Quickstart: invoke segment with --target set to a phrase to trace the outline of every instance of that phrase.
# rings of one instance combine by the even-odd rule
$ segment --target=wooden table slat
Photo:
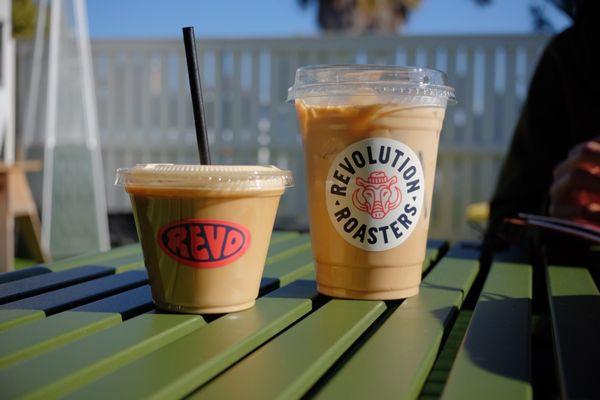
[[[532,284],[532,267],[526,264],[496,262],[492,265],[474,311],[472,318],[443,392],[442,399],[484,398],[489,399],[532,399],[531,374],[531,345],[530,341]]]
[[[455,358],[465,334],[472,316],[472,310],[462,309],[456,318],[447,337],[444,342],[443,346],[439,352],[437,358],[425,383],[418,397],[420,400],[439,399],[442,393],[444,385],[447,380]]]
[[[270,246],[273,246],[275,244],[289,240],[294,238],[302,234],[296,231],[274,231],[271,237]]]
[[[72,309],[72,311],[94,312],[103,313],[116,313],[120,314],[123,320],[126,320],[143,313],[152,310],[154,306],[150,286],[144,285],[97,301],[85,304],[81,306]]]
[[[448,251],[443,257],[451,257],[463,259],[479,259],[481,251],[481,246],[479,242],[465,240],[467,241],[460,241],[454,244]]]
[[[103,264],[110,263],[114,260],[137,254],[141,254],[141,247],[139,243],[124,246],[105,252],[100,252],[72,257],[62,260],[53,262],[44,266],[54,271],[58,271],[92,263],[95,264]]]
[[[113,266],[115,269],[115,273],[121,273],[132,270],[145,268],[143,256],[141,252],[137,253],[128,255],[106,262],[106,264]]]
[[[266,399],[271,398],[298,398],[304,394],[385,310],[385,303],[378,301],[339,300],[334,299],[267,344],[245,358],[192,395],[190,399],[241,398]]]
[[[307,234],[303,234],[282,242],[278,242],[270,246],[268,251],[266,263],[269,264],[288,257],[299,253],[305,250],[310,248],[310,236]]]
[[[434,249],[427,248],[426,251],[425,259],[422,265],[422,273],[424,274],[429,271],[434,264],[437,257],[437,251],[438,250]]]
[[[25,268],[19,270],[8,272],[0,273],[0,284],[4,284],[9,282],[13,282],[19,280],[51,272],[51,270],[43,266],[33,266]]]
[[[12,364],[43,353],[61,345],[68,343],[80,338],[121,323],[121,318],[119,314],[74,312],[65,312],[32,322],[0,333],[0,370]]]
[[[447,251],[449,247],[448,241],[442,240],[431,239],[427,241],[426,254],[425,261],[423,265],[423,272],[427,272]]]
[[[295,254],[293,257],[283,258],[267,264],[265,267],[263,275],[266,277],[274,278],[279,281],[280,286],[283,286],[314,270],[312,250],[309,248],[299,253]]]
[[[39,275],[7,283],[0,284],[0,305],[58,289],[105,276],[110,275],[114,273],[114,269],[106,266],[96,266],[88,265],[63,271]]]
[[[557,373],[560,391],[564,399],[587,399],[600,398],[600,383],[597,366],[600,355],[600,347],[597,343],[600,339],[600,293],[588,269],[577,267],[551,265],[547,268],[546,275],[552,322],[555,357],[558,369]]]
[[[0,305],[0,309],[29,309],[42,310],[46,315],[50,315],[121,292],[130,289],[143,285],[147,282],[147,276],[145,272],[141,271],[131,271],[121,274],[108,276],[35,296],[9,303]]]
[[[4,398],[26,397],[31,398],[54,398],[62,396],[136,359],[184,336],[204,325],[203,319],[199,316],[146,314],[117,325],[40,355],[16,364],[0,371],[0,384]],[[158,369],[169,368],[170,364],[158,365]]]
[[[436,358],[445,329],[462,304],[474,281],[479,270],[478,260],[443,258],[427,276],[421,285],[420,294],[405,301],[393,312],[361,348],[353,355],[317,393],[317,398],[415,398],[419,393]]]
[[[262,298],[258,299],[254,308],[224,316],[212,322],[206,326],[112,373],[72,394],[71,398],[102,399],[113,397],[133,399],[157,398],[164,399],[176,399],[186,395],[249,353],[311,310],[311,302],[317,295],[315,282],[299,280],[292,283]],[[144,382],[144,385],[131,385],[135,382]],[[168,368],[156,368],[163,365],[168,365]]]
[[[427,248],[431,248],[443,252],[447,251],[449,247],[449,244],[447,240],[441,239],[428,239],[427,242]]]
[[[5,330],[10,329],[21,324],[30,322],[39,319],[43,318],[46,316],[44,312],[40,310],[14,309],[8,309],[4,310],[0,309],[0,332]]]
[[[301,249],[298,253],[294,248],[292,254],[282,258],[277,257],[274,261],[267,262],[264,272],[265,277],[275,278],[279,280],[281,287],[300,277],[304,276],[314,270],[314,262],[311,248],[307,245],[308,241],[305,237],[301,242]],[[423,267],[426,272],[443,252],[447,246],[447,242],[439,240],[433,240],[428,242],[426,257]]]

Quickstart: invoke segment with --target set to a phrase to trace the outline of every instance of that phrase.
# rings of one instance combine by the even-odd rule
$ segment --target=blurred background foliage
[[[35,32],[35,28],[37,16],[37,4],[32,0],[13,0],[12,7],[12,13],[13,35],[15,38],[22,39],[32,38]]]
[[[423,0],[297,0],[301,7],[307,10],[309,5],[317,3],[317,12],[316,21],[321,30],[325,33],[374,34],[388,35],[400,33],[411,13],[415,11],[421,4]],[[539,33],[549,33],[554,32],[554,28],[547,15],[547,7],[556,7],[573,19],[576,13],[580,0],[529,0],[529,10],[533,31]],[[470,0],[481,6],[491,5],[495,0]]]

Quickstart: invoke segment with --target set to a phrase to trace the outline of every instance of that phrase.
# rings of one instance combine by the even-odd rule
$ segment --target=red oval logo
[[[161,249],[171,258],[183,264],[197,268],[212,268],[224,266],[240,258],[246,251],[250,244],[250,233],[248,229],[240,224],[219,220],[195,219],[185,219],[166,224],[158,232],[157,241]]]

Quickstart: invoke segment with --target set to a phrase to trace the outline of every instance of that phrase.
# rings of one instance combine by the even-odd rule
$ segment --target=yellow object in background
[[[473,223],[479,223],[483,224],[486,223],[489,217],[489,203],[485,202],[479,202],[477,203],[473,203],[467,206],[466,211],[466,217],[468,222]]]

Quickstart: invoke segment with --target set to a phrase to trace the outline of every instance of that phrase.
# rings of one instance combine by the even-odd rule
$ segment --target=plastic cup
[[[305,66],[297,70],[294,86],[289,89],[288,100],[295,103],[303,141],[307,178],[311,233],[319,292],[335,297],[359,299],[397,299],[409,297],[418,293],[426,247],[439,138],[447,103],[454,100],[454,90],[447,85],[445,73],[436,70],[408,67],[360,65]]]
[[[253,306],[258,293],[276,213],[281,195],[293,182],[291,173],[271,166],[210,166],[159,164],[141,164],[131,168],[117,170],[117,185],[122,185],[129,194],[155,303],[158,308],[174,312],[197,313],[224,313],[242,310]]]

